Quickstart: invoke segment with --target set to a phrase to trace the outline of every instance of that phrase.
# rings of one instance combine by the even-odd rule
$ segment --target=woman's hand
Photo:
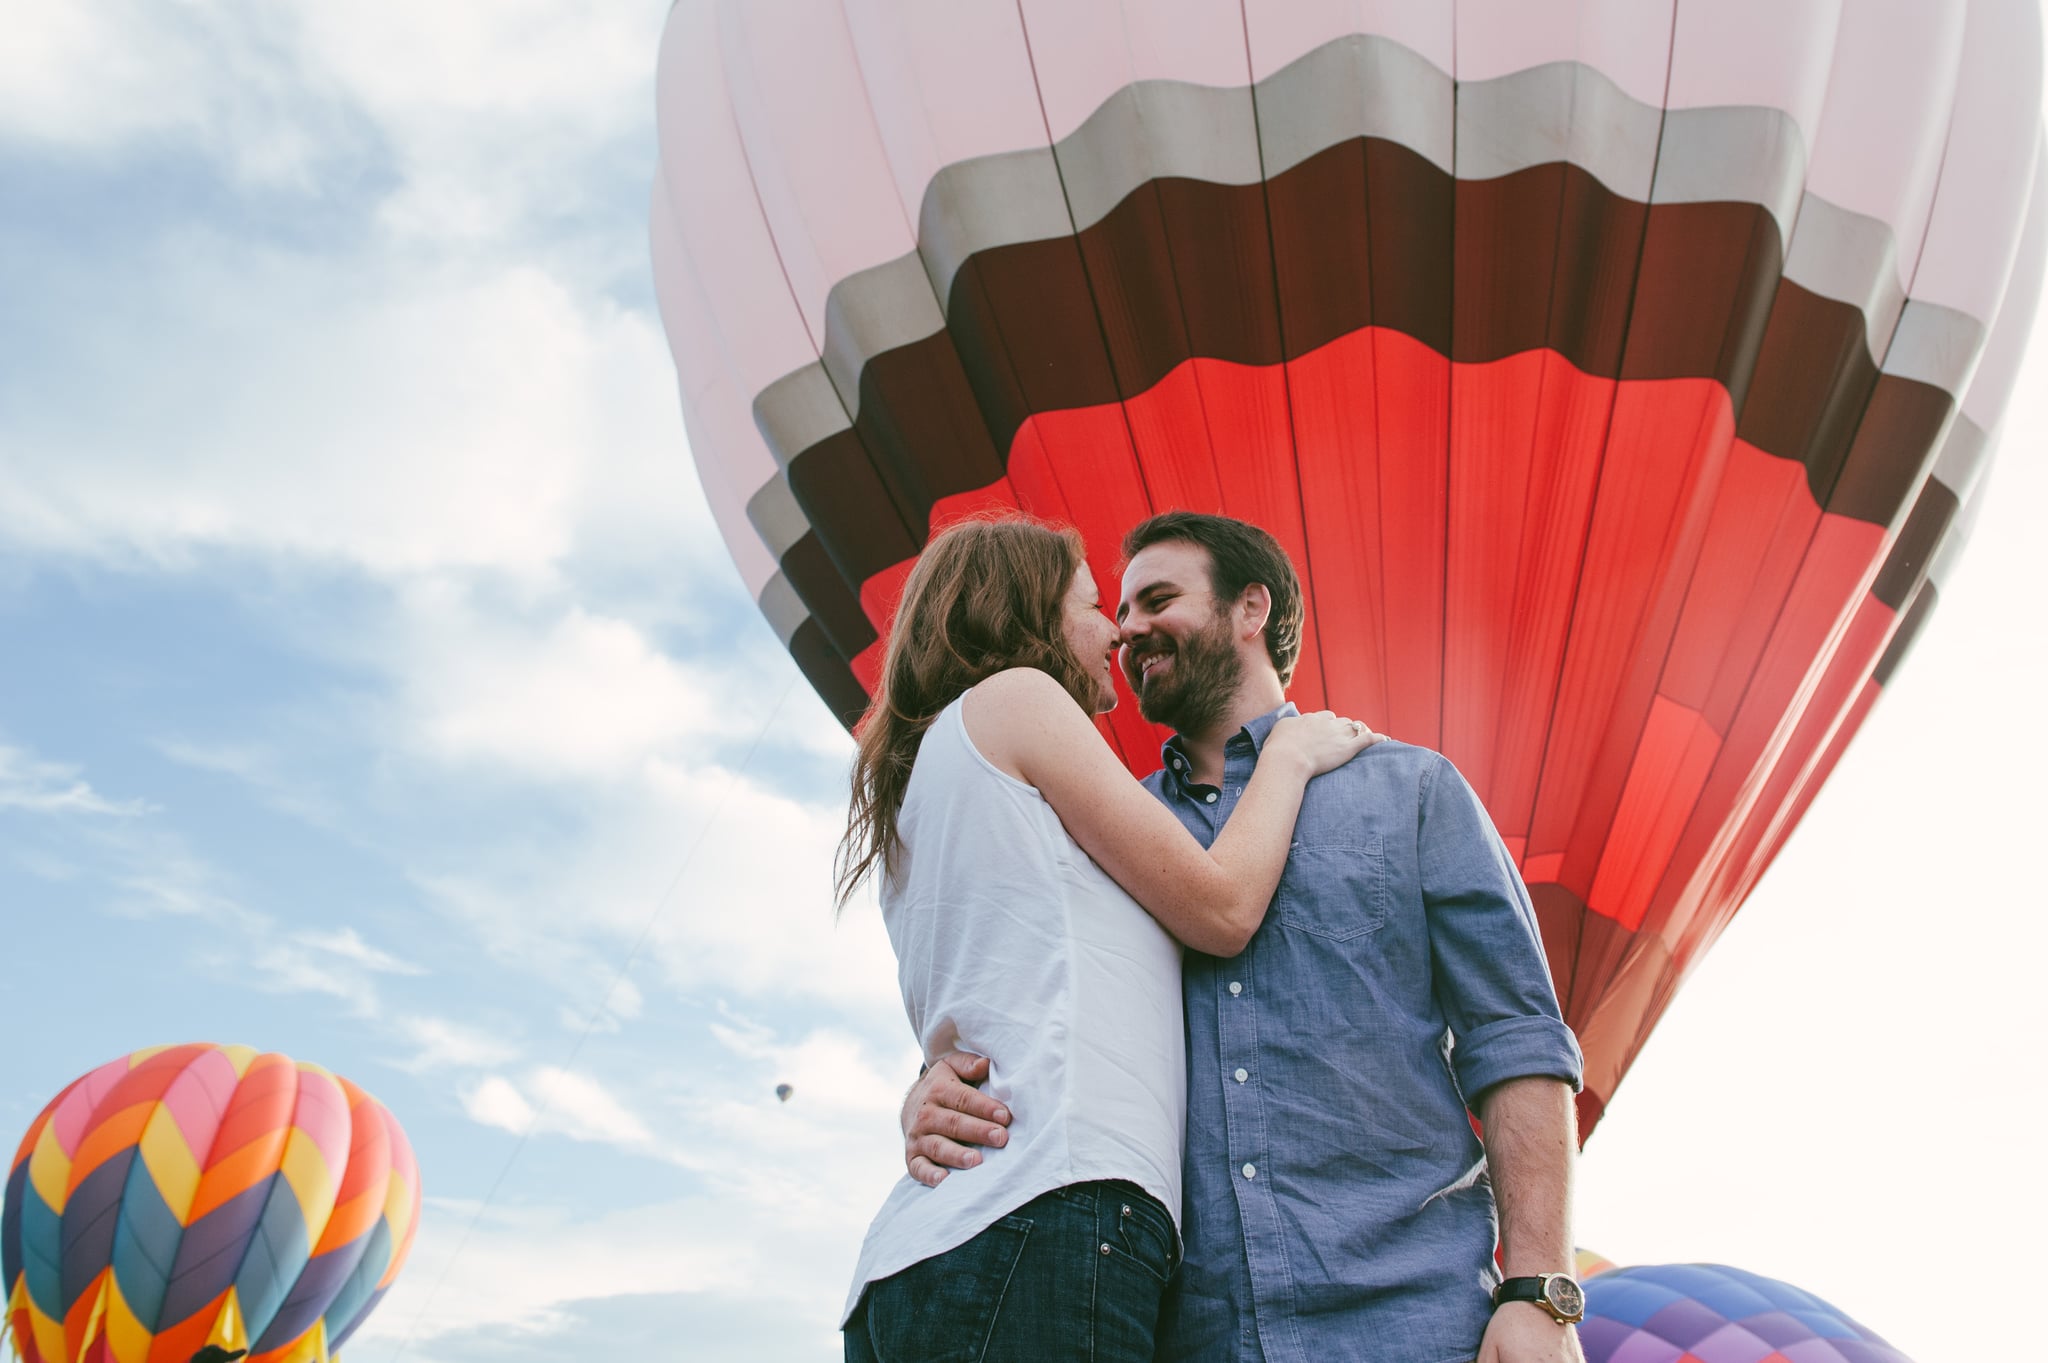
[[[1302,763],[1309,777],[1322,775],[1343,765],[1382,737],[1358,720],[1342,718],[1326,710],[1281,719],[1270,732],[1261,753],[1261,760],[1268,759],[1277,752]]]

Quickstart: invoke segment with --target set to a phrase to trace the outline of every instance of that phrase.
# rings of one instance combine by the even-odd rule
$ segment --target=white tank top
[[[1050,1189],[1091,1180],[1127,1179],[1158,1199],[1179,1224],[1186,1083],[1179,944],[1074,842],[1038,789],[999,770],[974,747],[963,722],[963,695],[939,715],[922,740],[898,820],[900,846],[880,898],[908,1016],[927,1061],[957,1048],[991,1058],[987,1091],[1012,1111],[1008,1142],[973,1169],[954,1171],[935,1189],[903,1175],[870,1226],[842,1318],[850,1315],[867,1285],[964,1243],[1000,1218]]]

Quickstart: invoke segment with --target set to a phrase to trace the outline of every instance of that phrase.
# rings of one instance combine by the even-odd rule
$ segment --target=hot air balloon
[[[1579,1332],[1587,1363],[1684,1363],[1688,1360],[1711,1360],[1715,1363],[1778,1363],[1789,1358],[1804,1363],[1911,1363],[1905,1355],[1825,1302],[1796,1287],[1735,1268],[1706,1263],[1612,1268],[1585,1284],[1587,1309]]]
[[[403,1266],[418,1223],[421,1183],[412,1150],[395,1116],[360,1088],[320,1067],[245,1047],[190,1044],[143,1050],[101,1066],[67,1086],[29,1126],[11,1165],[0,1232],[0,1264],[14,1346],[22,1363],[185,1363],[210,1345],[218,1358],[246,1349],[249,1363],[296,1363],[328,1359],[373,1310]]]
[[[774,1092],[779,1102],[786,1103],[794,1092],[793,1086],[787,1083],[778,1083],[775,1087]]]
[[[1580,1128],[1588,1133],[1674,991],[1768,866],[1914,637],[1966,532],[2040,290],[2040,26],[2035,0],[1436,0],[1023,0],[1012,6],[916,0],[679,0],[660,48],[652,255],[693,455],[739,573],[814,688],[850,724],[866,703],[900,583],[933,529],[986,508],[1018,508],[1079,527],[1107,598],[1126,527],[1175,506],[1237,515],[1273,530],[1304,572],[1310,621],[1293,697],[1445,752],[1477,788],[1536,899],[1559,995],[1589,1061]],[[1134,772],[1155,767],[1159,738],[1126,704],[1106,726]]]

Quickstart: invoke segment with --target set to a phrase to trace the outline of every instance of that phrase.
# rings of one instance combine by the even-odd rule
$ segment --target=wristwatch
[[[1575,1278],[1563,1272],[1536,1276],[1507,1278],[1494,1290],[1493,1303],[1496,1308],[1507,1302],[1525,1301],[1536,1304],[1561,1324],[1575,1324],[1583,1319],[1585,1312],[1585,1299],[1583,1290]]]

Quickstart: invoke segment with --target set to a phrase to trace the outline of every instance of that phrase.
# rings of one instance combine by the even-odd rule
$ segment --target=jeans
[[[1126,1181],[1099,1181],[1066,1186],[1032,1200],[961,1245],[872,1284],[844,1329],[846,1363],[1150,1363],[1165,1288],[1178,1264],[1173,1220],[1158,1201]]]

